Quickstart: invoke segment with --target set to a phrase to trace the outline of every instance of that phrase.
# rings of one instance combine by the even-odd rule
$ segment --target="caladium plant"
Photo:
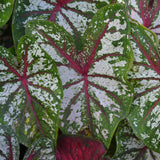
[[[29,22],[26,29],[26,33],[29,34],[34,35],[38,42],[50,55],[56,62],[62,82],[64,94],[60,111],[60,128],[64,133],[73,134],[78,133],[79,130],[89,124],[93,136],[101,139],[106,146],[109,147],[110,141],[118,124],[129,112],[133,95],[132,88],[126,79],[127,73],[132,63],[132,53],[129,41],[127,37],[130,31],[129,23],[121,5],[116,4],[112,5],[106,6],[99,10],[93,18],[83,37],[83,48],[80,52],[77,48],[71,35],[58,25],[48,21],[36,20]]]
[[[116,133],[117,149],[115,156],[107,159],[160,159],[159,154],[153,151],[160,152],[159,133],[160,79],[160,57],[157,47],[159,42],[156,36],[148,29],[152,29],[159,36],[159,11],[160,1],[148,0],[126,0],[127,18],[124,12],[125,10],[121,5],[108,5],[117,2],[114,0],[26,0],[16,0],[12,21],[13,25],[12,33],[14,37],[16,53],[13,48],[8,50],[0,46],[0,124],[6,124],[11,126],[18,138],[19,142],[31,147],[25,156],[25,159],[55,159],[55,151],[58,126],[66,134],[81,134],[85,127],[89,128],[93,137],[100,140],[104,143],[107,148],[110,146],[107,156],[114,154],[114,150],[112,138],[120,121],[126,117],[129,122],[131,129],[124,120],[120,124]],[[67,136],[58,138],[57,149],[57,158],[62,159],[72,155],[73,152],[68,152],[68,148],[75,150],[86,148],[87,154],[83,155],[79,152],[79,156],[86,156],[97,151],[101,148],[104,152],[104,147],[100,146],[89,139]],[[14,146],[12,142],[18,142],[14,134],[9,130],[5,132],[7,136],[2,135],[1,148],[0,156],[10,159],[10,157],[17,159],[19,154],[18,147]],[[28,35],[32,34],[34,38],[26,36],[21,39],[19,38],[24,35],[24,30],[27,22],[34,19],[40,19],[28,23],[26,31]],[[64,96],[61,106],[62,90],[62,86],[56,67],[57,66],[63,84]],[[0,19],[6,24],[7,18],[2,16],[4,12],[0,12]],[[1,0],[0,4],[10,4],[10,0]],[[10,156],[11,149],[18,151],[17,154]],[[68,146],[64,148],[61,142],[63,140],[67,142]],[[86,143],[81,144],[81,142],[86,142],[91,145],[92,149],[86,146]],[[128,17],[134,19],[140,22],[142,25],[133,20],[128,21]],[[58,125],[58,117],[60,105],[60,122]],[[12,9],[10,9],[10,13],[6,12],[9,19]],[[4,144],[8,146],[9,151],[5,150]],[[133,62],[132,50],[134,54],[134,62]],[[133,86],[135,95],[133,100]],[[14,138],[10,139],[10,132]],[[100,147],[95,149],[95,144]],[[99,9],[105,5],[109,6]],[[127,82],[127,77],[131,83]],[[49,136],[50,140],[45,138]],[[75,142],[71,142],[74,138]],[[102,154],[98,154],[102,158]],[[130,108],[132,102],[131,112]]]
[[[129,113],[128,119],[136,135],[148,146],[155,151],[160,152],[160,131],[159,127],[160,123],[160,56],[158,50],[158,41],[156,35],[143,26],[135,22],[131,22],[131,34],[130,38],[133,51],[134,55],[134,61],[133,66],[131,70],[128,75],[128,77],[131,81],[134,86],[135,95],[130,114]]]
[[[160,154],[157,153],[153,151],[144,144],[141,140],[137,138],[133,132],[133,131],[129,124],[126,120],[124,120],[119,124],[118,129],[116,133],[117,147],[116,153],[113,159],[114,160],[124,160],[122,159],[129,160],[142,160],[140,159],[147,160],[156,160],[160,159]]]
[[[0,159],[3,160],[18,160],[19,158],[19,143],[15,133],[13,131],[9,126],[5,125],[1,126],[0,127]],[[42,160],[55,160],[54,145],[53,140],[52,142],[49,138],[43,137],[35,141],[28,149],[23,159],[24,160],[33,160],[37,159]]]
[[[126,0],[128,12],[130,17],[136,20],[140,23],[144,25],[146,27],[150,29],[155,33],[158,35],[158,36],[160,40],[160,0]]]
[[[18,57],[16,57],[10,52],[4,48],[0,47],[0,107],[0,124],[6,124],[12,126],[20,142],[27,146],[29,146],[36,138],[44,136],[49,137],[56,141],[57,136],[59,111],[62,95],[62,86],[55,63],[53,61],[37,43],[31,38],[26,36],[20,39],[18,47],[16,51]]]
[[[100,0],[102,1],[96,0],[16,0],[14,13],[13,16],[13,36],[15,44],[16,46],[19,39],[24,33],[25,27],[27,22],[34,19],[39,19],[48,20],[56,23],[62,26],[76,39],[77,45],[79,48],[81,41],[81,37],[84,32],[85,31],[88,24],[93,16],[97,11],[97,10],[106,5],[115,2],[115,0]]]
[[[0,27],[4,25],[9,19],[12,13],[14,2],[14,0],[1,0],[0,3]]]

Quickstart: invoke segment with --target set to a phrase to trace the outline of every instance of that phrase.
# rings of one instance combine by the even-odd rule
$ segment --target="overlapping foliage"
[[[56,0],[16,0],[14,9],[12,22],[13,26],[12,30],[15,49],[6,49],[0,46],[0,137],[1,141],[0,146],[0,155],[2,159],[8,158],[13,159],[18,159],[19,153],[19,142],[29,147],[24,159],[66,159],[69,157],[91,159],[103,159],[106,150],[106,159],[112,159],[116,160],[127,159],[159,159],[160,147],[160,65],[159,42],[158,38],[160,31],[160,1],[128,0],[121,4],[113,0]],[[0,16],[0,26],[4,25],[12,13],[14,1],[5,0],[0,3],[0,7],[6,6],[3,13]],[[59,127],[63,134],[79,134],[85,127],[89,128],[89,132],[93,139],[87,139],[83,137],[63,136],[57,140]],[[110,154],[114,142],[112,140],[115,134],[116,136],[117,148],[115,154]],[[90,153],[86,156],[86,151]],[[121,121],[126,118],[128,120]]]

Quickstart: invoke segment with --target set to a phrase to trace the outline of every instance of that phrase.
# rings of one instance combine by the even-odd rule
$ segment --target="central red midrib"
[[[90,55],[89,60],[86,66],[86,69],[85,69],[87,73],[94,61],[94,57],[96,53],[96,52],[101,40],[105,34],[107,30],[109,24],[112,19],[114,17],[115,13],[112,15],[112,17],[110,17],[109,23],[108,21],[105,27],[100,35],[98,39],[95,43],[94,47],[91,53],[91,57]]]
[[[52,15],[50,16],[49,21],[51,21],[55,22],[55,17],[58,11],[60,11],[62,7],[66,5],[68,3],[74,1],[72,0],[57,0],[57,4],[55,4],[55,7],[53,11],[52,10]]]
[[[84,77],[84,88],[86,96],[87,110],[88,117],[89,119],[89,123],[91,128],[92,136],[94,136],[93,127],[92,121],[90,108],[89,99],[88,85],[88,79],[86,74]]]
[[[61,5],[62,6],[66,5],[68,3],[72,2],[74,0],[57,0],[57,4]]]
[[[148,5],[147,4],[148,8],[145,8],[145,12],[143,8],[144,4],[142,1],[143,0],[139,0],[140,9],[140,13],[141,15],[140,16],[142,17],[143,25],[148,28],[149,28],[156,14],[159,10],[159,6],[160,2],[157,2],[157,5],[155,9],[154,7],[154,11],[152,13],[151,17],[145,17],[145,14],[149,14],[151,12],[153,5],[154,2],[150,1]]]
[[[82,68],[73,61],[75,60],[72,60],[72,59],[69,55],[65,54],[65,51],[63,49],[59,48],[59,46],[55,44],[55,42],[48,36],[43,32],[40,30],[35,29],[40,33],[50,42],[51,46],[55,47],[61,55],[63,57],[67,59],[71,65],[73,69],[75,69],[78,73],[83,74],[83,72],[84,72]]]
[[[55,22],[55,17],[58,11],[60,11],[61,7],[61,5],[57,4],[56,3],[54,10],[53,10],[51,15],[49,19],[49,21]]]
[[[23,84],[26,93],[27,99],[31,107],[33,114],[34,115],[38,126],[42,135],[44,136],[44,133],[39,121],[38,117],[37,116],[32,103],[31,96],[29,92],[28,86],[27,75],[27,69],[28,65],[27,58],[27,54],[28,46],[25,45],[25,53],[23,58],[24,64],[24,66],[23,75],[19,77],[21,78],[19,78],[22,82],[22,86]]]
[[[11,138],[7,136],[6,137],[9,143],[10,156],[10,160],[13,160],[13,154],[12,147]]]

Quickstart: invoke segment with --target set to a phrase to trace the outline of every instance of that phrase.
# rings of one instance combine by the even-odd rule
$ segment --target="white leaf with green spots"
[[[12,13],[14,2],[14,0],[1,0],[0,3],[0,27],[4,25],[9,19]]]
[[[15,8],[13,16],[13,36],[16,46],[19,39],[24,33],[26,23],[31,20],[36,19],[48,20],[54,22],[55,22],[61,26],[62,26],[74,37],[77,44],[81,43],[81,37],[86,29],[87,26],[93,16],[100,8],[105,6],[106,5],[114,2],[116,0],[100,0],[102,1],[96,0],[17,0],[15,4]]]
[[[15,160],[19,159],[19,145],[18,140],[15,134],[9,126],[5,125],[1,125],[0,128],[0,160]]]
[[[23,160],[56,160],[54,145],[54,144],[49,138],[43,137],[41,138],[40,138],[32,143],[32,145],[28,148],[27,152],[26,152],[24,157]]]
[[[33,39],[26,36],[21,39],[18,46],[17,51],[17,57],[15,57],[9,51],[2,47],[0,47],[0,124],[7,124],[13,127],[20,142],[28,146],[35,139],[39,137],[45,136],[50,138],[56,141],[57,136],[59,111],[62,95],[62,86],[61,82],[59,78],[57,67],[53,61],[46,53]]]
[[[132,49],[134,54],[134,61],[133,66],[131,70],[128,75],[128,77],[132,83],[134,87],[135,96],[128,119],[137,137],[139,137],[145,144],[156,152],[160,152],[160,127],[159,129],[160,123],[160,55],[158,51],[158,47],[154,40],[152,39],[156,39],[156,35],[152,32],[146,28],[136,23],[132,22],[131,25],[132,30],[131,31],[131,37],[130,35]]]
[[[115,154],[113,160],[159,160],[160,158],[160,154],[153,151],[149,148],[139,139],[134,134],[132,129],[127,121],[128,120],[123,120],[119,125],[116,133],[117,149]]]
[[[29,22],[26,29],[26,33],[29,34],[34,35],[39,43],[56,62],[62,82],[64,91],[64,96],[62,102],[60,113],[60,123],[62,131],[69,134],[73,134],[78,133],[79,130],[89,124],[93,136],[94,136],[102,140],[104,144],[108,147],[115,130],[118,124],[129,112],[133,95],[132,88],[126,79],[127,73],[132,63],[132,53],[129,41],[128,41],[127,37],[130,31],[129,23],[121,5],[110,5],[99,10],[92,20],[83,37],[83,48],[80,50],[77,48],[71,35],[61,27],[54,23],[47,21],[37,20]]]

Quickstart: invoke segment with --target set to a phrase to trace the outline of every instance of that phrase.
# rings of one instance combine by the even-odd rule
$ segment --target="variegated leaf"
[[[9,19],[12,13],[14,2],[14,0],[1,0],[0,3],[0,27],[4,25]]]
[[[61,127],[62,131],[66,133],[78,133],[79,130],[89,124],[93,136],[95,136],[103,141],[108,148],[114,132],[120,120],[126,116],[129,112],[132,99],[132,90],[130,85],[126,79],[126,74],[132,62],[132,54],[129,41],[128,42],[127,36],[130,30],[127,17],[126,16],[121,5],[109,5],[99,10],[92,20],[83,37],[83,49],[80,51],[76,48],[72,36],[59,26],[54,23],[47,21],[36,20],[29,23],[26,30],[27,34],[32,34],[46,51],[49,53],[56,62],[63,85],[64,92],[64,96],[60,111]]]
[[[141,140],[137,138],[133,132],[132,128],[131,128],[126,120],[124,120],[119,124],[118,129],[116,133],[117,145],[117,150],[115,155],[113,159],[116,160],[159,160],[160,158],[160,154],[157,153],[148,148],[147,146],[143,144]]]
[[[56,157],[54,152],[55,152],[54,148],[54,144],[49,138],[43,137],[41,138],[40,138],[31,145],[25,154],[24,158],[22,159],[25,160],[56,160]]]
[[[13,16],[13,31],[14,41],[16,45],[18,41],[21,36],[24,35],[24,29],[27,22],[34,19],[39,19],[48,20],[54,22],[55,22],[61,26],[63,26],[76,40],[77,44],[81,43],[81,36],[84,32],[88,24],[93,16],[97,11],[100,8],[106,5],[114,2],[116,0],[100,0],[102,1],[96,0],[17,0],[15,6],[15,8]]]
[[[9,126],[4,125],[2,126],[1,124],[0,129],[0,160],[18,160],[19,158],[19,145],[18,140],[15,134]]]
[[[58,124],[58,119],[60,104],[62,96],[62,86],[59,77],[58,73],[57,68],[53,61],[37,43],[32,39],[26,36],[21,39],[18,46],[17,53],[18,57],[18,61],[9,51],[2,47],[0,47],[0,123],[11,125],[19,139],[19,141],[27,146],[35,139],[42,136],[46,136],[56,140],[57,136]]]
[[[160,57],[157,46],[157,42],[156,44],[152,39],[156,39],[156,35],[144,27],[132,22],[131,28],[132,28],[130,37],[134,55],[134,61],[132,69],[129,73],[128,77],[131,81],[134,86],[135,95],[133,103],[130,114],[128,119],[136,135],[149,147],[155,151],[160,152],[160,127],[159,129],[160,123]],[[149,35],[150,32],[150,37]]]
[[[142,24],[146,27],[150,29],[155,33],[158,35],[158,36],[160,40],[160,0],[126,0],[127,5],[127,9],[129,9],[129,14],[131,17],[132,18],[138,21],[138,22]]]

